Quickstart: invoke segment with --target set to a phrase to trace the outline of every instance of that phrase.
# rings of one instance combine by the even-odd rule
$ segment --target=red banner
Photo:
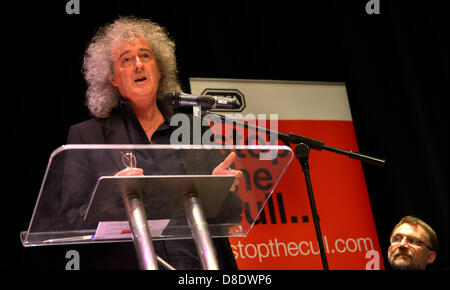
[[[311,180],[329,269],[384,269],[379,243],[371,208],[361,162],[342,155],[325,151],[311,150],[309,160]],[[244,238],[230,238],[234,255],[240,269],[323,269],[303,172],[298,161],[294,158],[269,200],[248,236]],[[263,93],[254,94],[252,88],[272,84],[259,81],[207,80],[203,79],[197,84],[191,80],[191,86],[193,93],[201,94],[205,90],[198,87],[237,90],[247,104],[243,113],[252,112],[252,102],[257,98],[259,102],[265,103],[267,112],[279,114],[278,131],[285,133],[291,132],[322,141],[327,145],[347,150],[359,151],[344,86],[338,84],[337,90],[341,96],[343,86],[345,95],[332,100],[337,103],[328,107],[328,111],[322,109],[323,97],[308,94],[308,100],[286,98],[294,109],[284,108],[285,112],[277,110],[281,103],[286,103],[282,98],[264,97]],[[311,84],[281,83],[277,82],[278,91],[282,91],[287,86],[291,86],[289,94],[297,95],[304,91],[325,93],[325,96],[333,95],[328,84],[323,85],[324,89],[317,83]],[[242,219],[249,219],[256,214],[248,212],[258,207],[246,200],[242,191],[254,186],[262,186],[272,180],[265,178],[255,180],[253,172],[248,172],[247,184],[240,186],[239,192],[243,198],[244,204]],[[302,111],[307,109],[318,107],[317,118],[302,119]],[[343,117],[336,118],[341,112],[334,112],[333,107],[338,110],[344,108]],[[259,108],[254,114],[265,113]],[[327,115],[333,116],[328,120]],[[235,165],[239,168],[239,162]]]

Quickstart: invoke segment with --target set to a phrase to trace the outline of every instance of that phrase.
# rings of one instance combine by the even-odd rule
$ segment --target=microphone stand
[[[319,247],[322,264],[324,270],[328,270],[328,264],[326,255],[318,216],[315,202],[309,170],[309,164],[308,162],[310,149],[320,150],[325,150],[347,156],[375,166],[384,167],[385,163],[385,159],[382,159],[356,152],[344,150],[326,145],[321,141],[309,138],[293,133],[286,134],[239,121],[229,119],[224,116],[217,114],[213,115],[219,117],[222,123],[229,123],[238,125],[248,129],[252,129],[269,134],[277,136],[287,144],[291,144],[296,145],[294,152],[297,159],[301,165],[304,175],[314,224]],[[205,117],[210,111],[202,111],[202,117]]]

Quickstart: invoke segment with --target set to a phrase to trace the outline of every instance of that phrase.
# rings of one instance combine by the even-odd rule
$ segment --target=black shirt
[[[201,265],[194,241],[191,239],[186,240],[154,241],[154,245],[156,253],[170,264],[177,269],[201,269]],[[130,105],[127,101],[121,99],[119,107],[132,144],[148,144],[150,143],[146,134]],[[174,113],[161,102],[157,101],[157,105],[164,118],[164,122],[157,128],[152,137],[151,144],[170,144],[170,135],[172,131],[170,125],[170,119]],[[221,269],[238,269],[232,253],[228,239],[213,239],[221,266]],[[183,161],[173,156],[163,157],[165,161],[158,164],[158,170],[154,165],[151,170],[154,175],[156,171],[170,172],[186,173],[186,168]]]
[[[131,144],[170,144],[170,135],[171,133],[170,120],[173,115],[173,112],[162,103],[158,99],[157,104],[159,110],[162,114],[164,118],[164,121],[157,129],[153,134],[151,142],[146,135],[129,102],[121,98],[119,105],[119,109],[124,121]]]

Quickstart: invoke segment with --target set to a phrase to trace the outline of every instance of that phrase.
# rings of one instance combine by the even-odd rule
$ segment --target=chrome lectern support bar
[[[123,197],[124,204],[126,209],[130,227],[132,232],[133,240],[136,251],[140,269],[145,270],[158,270],[157,258],[151,237],[150,230],[148,225],[145,211],[140,194],[131,193]]]
[[[192,233],[201,262],[202,266],[204,270],[219,270],[219,266],[215,249],[210,234],[208,227],[208,224],[204,215],[203,210],[198,194],[194,193],[183,194],[183,201],[187,219]]]

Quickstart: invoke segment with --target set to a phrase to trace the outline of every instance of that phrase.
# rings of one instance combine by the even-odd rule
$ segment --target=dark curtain
[[[4,125],[3,150],[2,158],[5,168],[3,197],[6,205],[0,219],[7,232],[1,242],[8,249],[0,263],[1,268],[10,269],[63,268],[66,262],[64,254],[71,247],[22,248],[18,236],[20,231],[26,230],[50,153],[65,142],[69,126],[90,117],[84,104],[85,83],[81,71],[83,53],[97,27],[113,20],[120,15],[131,15],[149,18],[166,27],[177,44],[177,57],[180,71],[179,75],[185,90],[189,91],[189,77],[207,77],[318,81],[338,81],[346,83],[360,152],[388,159],[387,166],[382,168],[363,165],[385,264],[390,231],[401,217],[408,214],[417,215],[434,227],[440,239],[441,247],[434,268],[449,268],[448,116],[446,112],[449,93],[448,25],[441,2],[434,1],[394,1],[380,0],[380,14],[367,15],[365,8],[367,1],[137,1],[80,1],[80,15],[68,15],[65,11],[66,1],[52,2],[34,1],[3,5],[2,67],[4,83],[2,120]]]

